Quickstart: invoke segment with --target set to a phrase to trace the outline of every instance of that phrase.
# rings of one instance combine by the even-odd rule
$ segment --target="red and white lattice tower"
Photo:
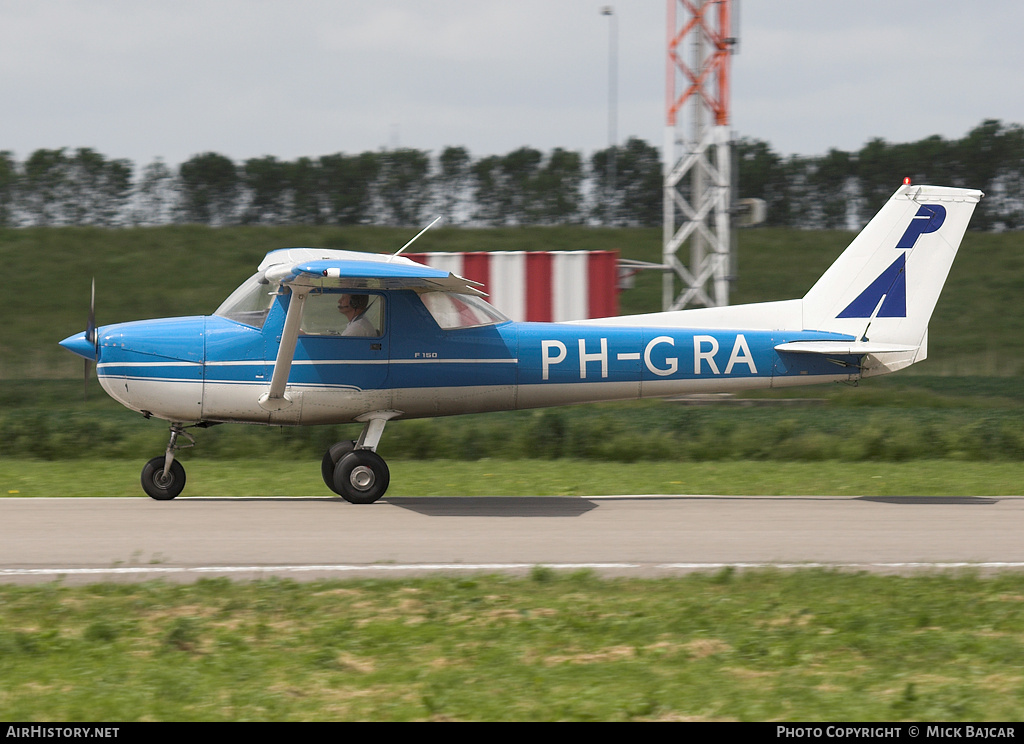
[[[689,305],[719,306],[728,304],[730,244],[731,163],[729,117],[729,86],[730,56],[736,41],[731,32],[731,0],[668,0],[667,117],[664,158],[664,227],[663,262],[666,266],[663,288],[663,309],[680,309]],[[679,259],[680,250],[689,241],[689,266]],[[676,277],[682,281],[682,292],[676,294]]]

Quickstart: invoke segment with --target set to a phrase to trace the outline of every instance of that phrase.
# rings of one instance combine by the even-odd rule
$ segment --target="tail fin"
[[[802,299],[804,328],[849,334],[861,341],[919,347],[924,353],[928,323],[974,209],[983,195],[982,191],[945,187],[903,185]],[[921,361],[922,353],[912,361]]]

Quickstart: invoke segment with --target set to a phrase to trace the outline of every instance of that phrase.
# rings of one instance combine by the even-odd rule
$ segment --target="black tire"
[[[335,489],[334,482],[334,472],[338,463],[343,456],[354,450],[356,442],[350,440],[339,442],[331,446],[324,456],[322,462],[322,477],[328,488],[339,495],[343,495]]]
[[[152,498],[158,500],[172,500],[181,493],[185,485],[186,477],[184,468],[177,460],[173,461],[166,477],[164,470],[165,456],[161,455],[152,459],[144,466],[141,476],[141,483],[144,491]]]
[[[390,479],[389,469],[382,458],[371,450],[355,450],[341,457],[334,471],[334,490],[349,502],[356,504],[370,504],[381,498],[387,490]]]

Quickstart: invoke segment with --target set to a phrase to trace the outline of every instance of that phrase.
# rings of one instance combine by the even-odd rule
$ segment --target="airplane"
[[[479,284],[401,256],[291,247],[269,252],[253,274],[210,315],[129,322],[96,327],[92,307],[86,330],[59,343],[93,363],[104,391],[131,410],[169,422],[170,436],[164,453],[147,461],[141,476],[143,491],[156,500],[173,500],[185,487],[185,472],[176,454],[196,441],[186,429],[231,422],[283,426],[363,423],[359,439],[333,444],[320,465],[325,486],[349,502],[368,505],[383,497],[390,483],[390,469],[376,450],[389,420],[617,400],[852,381],[898,371],[927,357],[928,321],[982,191],[960,188],[912,185],[908,178],[802,299],[553,323],[513,322],[487,302]]]

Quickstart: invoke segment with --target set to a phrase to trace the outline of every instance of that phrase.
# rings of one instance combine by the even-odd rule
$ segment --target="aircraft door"
[[[387,299],[383,293],[314,290],[307,299],[289,384],[303,391],[303,421],[317,412],[309,407],[321,408],[324,415],[339,406],[349,405],[362,410],[388,406],[389,349]]]

